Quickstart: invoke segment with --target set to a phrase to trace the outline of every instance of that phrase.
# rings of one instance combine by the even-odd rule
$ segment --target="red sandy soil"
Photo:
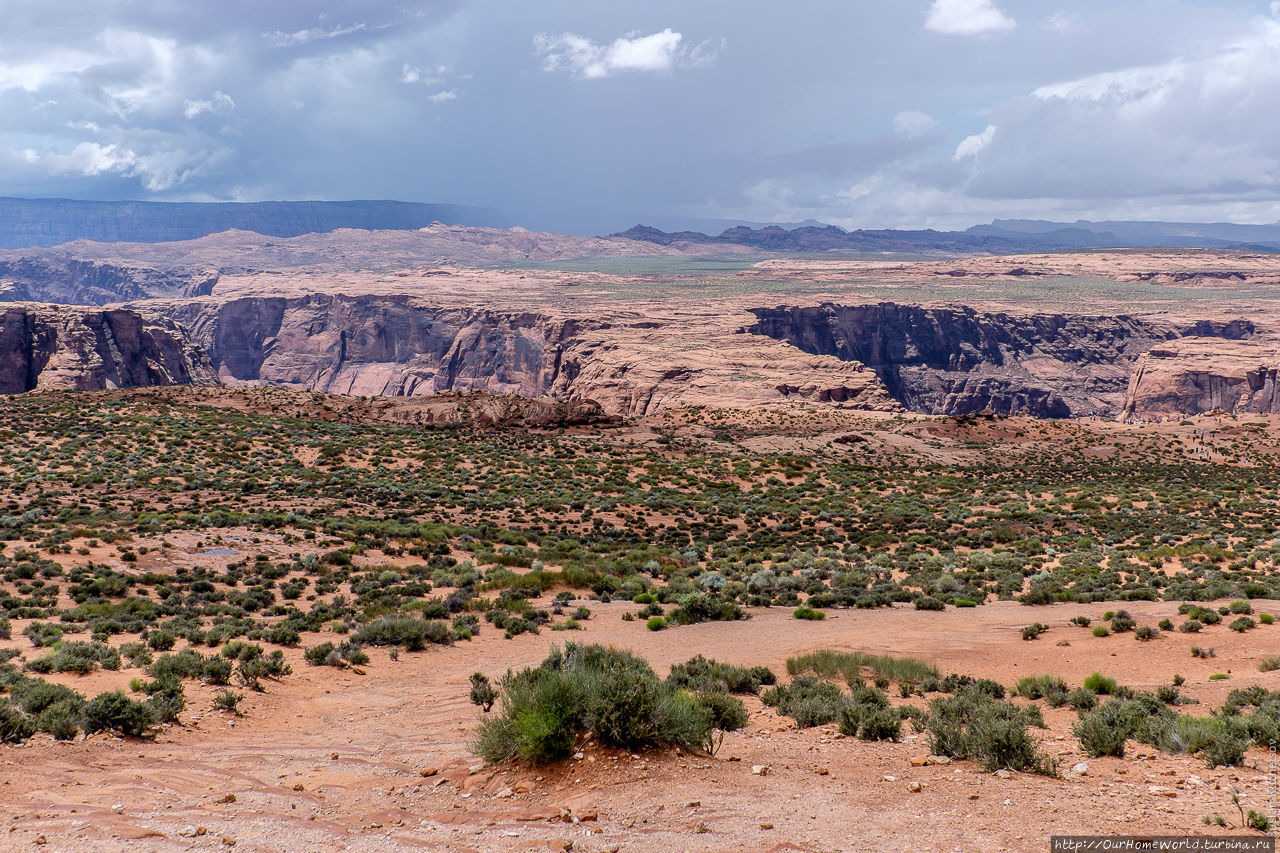
[[[1009,602],[934,614],[911,610],[843,611],[819,623],[797,622],[786,609],[756,609],[750,621],[689,626],[654,633],[618,617],[634,604],[596,604],[583,632],[550,632],[506,640],[488,625],[475,640],[391,659],[377,649],[363,673],[306,666],[297,650],[289,655],[296,674],[246,698],[241,720],[208,709],[212,689],[190,685],[184,723],[148,743],[101,735],[66,745],[40,734],[26,746],[0,748],[0,795],[8,828],[0,831],[0,848],[80,851],[229,849],[258,851],[517,850],[946,850],[965,851],[1046,850],[1049,834],[1146,832],[1168,834],[1208,832],[1200,818],[1219,813],[1238,828],[1233,787],[1245,808],[1273,814],[1274,756],[1254,748],[1245,767],[1209,770],[1191,756],[1166,756],[1132,742],[1126,759],[1086,759],[1070,733],[1073,711],[1047,710],[1046,750],[1060,759],[1064,778],[986,773],[970,762],[913,768],[910,760],[928,755],[927,736],[911,736],[901,744],[869,744],[841,737],[831,726],[800,731],[752,698],[750,727],[727,736],[717,756],[619,753],[587,747],[583,759],[543,768],[487,767],[467,749],[481,714],[467,699],[469,674],[537,664],[552,644],[570,640],[616,644],[645,656],[660,671],[697,653],[742,665],[767,664],[782,674],[787,656],[822,648],[914,655],[950,670],[1012,683],[1023,675],[1055,673],[1074,685],[1098,669],[1135,688],[1153,688],[1182,673],[1186,692],[1205,703],[1185,710],[1200,714],[1220,704],[1230,689],[1256,683],[1280,687],[1280,672],[1258,673],[1257,659],[1280,650],[1280,627],[1263,626],[1242,636],[1217,626],[1196,637],[1168,632],[1145,644],[1128,634],[1099,638],[1067,622],[1076,613],[1098,618],[1109,606],[1101,604],[1032,608]],[[1172,602],[1124,604],[1142,625],[1178,615]],[[130,677],[128,671],[64,679],[90,695]],[[1034,643],[1021,641],[1018,629],[1037,620],[1052,628]],[[1193,660],[1190,644],[1216,645],[1217,659]],[[1231,672],[1229,681],[1208,681],[1214,672]],[[1078,761],[1088,761],[1085,776],[1071,772]]]

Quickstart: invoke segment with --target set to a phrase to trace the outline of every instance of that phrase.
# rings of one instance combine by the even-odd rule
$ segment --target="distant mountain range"
[[[1201,248],[1280,252],[1280,225],[1207,224],[1123,221],[1061,223],[1039,220],[997,220],[990,225],[975,226],[963,231],[909,230],[846,230],[830,225],[803,225],[795,228],[734,226],[714,237],[697,231],[666,232],[642,224],[614,235],[666,246],[681,243],[706,245],[719,244],[747,246],[770,252],[949,253],[1013,253],[1064,250],[1144,247]]]
[[[445,204],[428,204],[393,201],[284,201],[241,203],[191,203],[0,198],[0,249],[47,247],[81,239],[99,242],[126,242],[149,243],[189,240],[233,229],[284,238],[348,228],[375,230],[416,230],[437,221],[453,225],[504,227],[508,225],[496,210]]]
[[[457,205],[388,201],[285,201],[236,203],[159,202],[0,198],[0,249],[49,247],[73,241],[156,243],[192,240],[233,229],[281,238],[353,228],[374,231],[412,231],[437,221],[450,225],[503,228],[510,225],[497,210]],[[851,252],[867,253],[938,254],[1007,253],[1133,247],[1180,247],[1280,252],[1280,225],[1242,225],[1227,223],[1175,223],[1148,221],[1058,222],[1039,220],[999,220],[959,231],[875,229],[850,231],[811,221],[786,226],[735,224],[716,236],[690,230],[665,231],[642,224],[614,235],[659,245],[732,245],[779,253]]]

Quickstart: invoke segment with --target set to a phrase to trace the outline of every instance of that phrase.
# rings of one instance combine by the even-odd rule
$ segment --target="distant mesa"
[[[1110,222],[1094,223],[1082,220],[1071,224],[1034,220],[996,220],[993,224],[975,226],[963,231],[911,230],[884,229],[847,231],[834,225],[810,224],[789,228],[772,225],[759,227],[733,226],[716,236],[694,231],[666,232],[648,225],[638,225],[612,236],[669,246],[678,244],[744,246],[768,252],[789,253],[835,252],[866,253],[1014,254],[1035,252],[1119,248],[1191,248],[1224,249],[1258,252],[1280,252],[1280,225],[1253,225],[1146,222]]]
[[[103,242],[151,243],[188,240],[230,230],[249,231],[268,236],[291,237],[348,228],[371,230],[418,230],[436,222],[483,227],[506,227],[501,214],[496,210],[458,205],[386,201],[281,201],[238,203],[162,202],[0,198],[0,248],[50,247],[76,240]]]

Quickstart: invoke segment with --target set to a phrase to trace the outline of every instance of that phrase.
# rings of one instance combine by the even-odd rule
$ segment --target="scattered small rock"
[[[111,807],[111,811],[116,814],[124,814],[124,807],[123,803],[116,803]]]
[[[221,804],[228,804],[235,803],[237,800],[235,793],[227,793],[216,800],[216,803]]]
[[[1003,779],[1012,779],[1014,774],[1010,771],[1006,769],[1001,769],[996,771],[994,775],[998,778]]]
[[[439,773],[439,767],[430,766],[419,770],[419,773],[422,778],[431,778]]]
[[[767,765],[753,765],[752,770],[752,774],[760,776],[766,776],[771,774],[771,768]]]
[[[950,757],[942,755],[929,755],[926,760],[926,765],[948,765],[953,762]]]
[[[770,830],[774,829],[774,823],[761,823],[758,827],[762,830]]]
[[[1087,774],[1089,770],[1089,766],[1086,762],[1082,761],[1073,766],[1072,771],[1074,774],[1083,776]]]
[[[913,793],[918,793],[923,791],[924,787],[923,783],[916,781],[911,781],[908,786],[908,790]]]

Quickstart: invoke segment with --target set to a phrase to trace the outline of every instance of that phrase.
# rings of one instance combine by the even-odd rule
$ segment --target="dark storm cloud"
[[[527,225],[599,233],[654,216],[830,221],[849,226],[956,226],[1001,216],[1150,216],[1275,221],[1280,197],[1280,125],[1280,23],[1268,2],[1161,0],[1126,3],[1079,0],[1058,7],[1033,0],[913,0],[894,4],[795,0],[784,9],[762,0],[650,0],[644,4],[551,0],[523,3],[488,0],[173,3],[10,0],[0,43],[0,194],[217,199],[390,197],[499,206]]]

